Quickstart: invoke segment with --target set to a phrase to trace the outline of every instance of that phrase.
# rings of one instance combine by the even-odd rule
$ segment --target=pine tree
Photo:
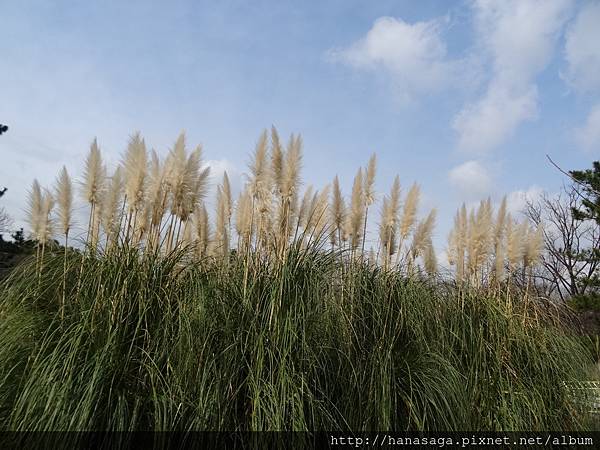
[[[578,221],[593,221],[600,226],[600,161],[594,161],[592,165],[592,169],[570,171],[569,173],[575,184],[575,188],[581,200],[581,205],[572,209],[573,218]],[[594,246],[583,250],[578,254],[573,256],[577,259],[592,264],[595,268],[600,262],[600,248]],[[593,271],[592,273],[581,275],[581,283],[589,289],[592,293],[596,293],[600,291],[600,277],[598,271]]]
[[[573,208],[574,217],[578,220],[594,220],[600,225],[600,161],[594,161],[592,169],[569,171],[570,175],[577,185],[582,202],[582,208]]]

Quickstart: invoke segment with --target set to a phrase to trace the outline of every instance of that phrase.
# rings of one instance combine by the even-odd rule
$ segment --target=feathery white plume
[[[101,153],[95,138],[92,143],[85,163],[83,187],[83,194],[86,201],[91,204],[97,204],[101,197],[104,185],[103,167]]]
[[[73,196],[72,191],[72,183],[65,166],[63,166],[56,182],[56,196],[58,203],[58,217],[60,230],[63,235],[67,235],[71,227],[72,207]]]

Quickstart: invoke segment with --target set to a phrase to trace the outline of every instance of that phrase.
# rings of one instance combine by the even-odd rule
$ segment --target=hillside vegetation
[[[511,280],[516,271],[526,278],[540,257],[539,231],[508,217],[505,201],[495,213],[489,200],[474,210],[459,209],[449,248],[456,270],[453,278],[439,275],[431,238],[436,211],[418,218],[419,188],[415,183],[402,198],[398,177],[382,203],[378,243],[366,243],[368,209],[375,207],[375,156],[357,173],[347,206],[336,176],[330,189],[300,191],[301,138],[293,136],[284,150],[274,129],[269,140],[266,132],[259,138],[247,183],[234,203],[227,173],[217,191],[216,213],[210,222],[204,202],[209,172],[202,164],[200,148],[188,154],[182,134],[163,162],[154,151],[148,154],[142,137],[134,135],[120,167],[109,178],[96,141],[92,144],[82,181],[82,197],[89,205],[87,239],[81,252],[68,247],[74,198],[70,176],[63,169],[52,192],[33,182],[28,213],[37,249],[0,284],[0,427],[5,430],[63,431],[77,430],[554,430],[590,428],[585,401],[569,395],[563,383],[590,379],[594,357],[591,343],[577,333],[570,311],[529,294],[529,286],[516,286]],[[67,246],[57,246],[53,239],[62,235]]]

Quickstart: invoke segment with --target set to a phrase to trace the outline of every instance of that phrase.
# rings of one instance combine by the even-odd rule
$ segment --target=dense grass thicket
[[[70,177],[63,167],[53,193],[34,182],[30,195],[29,220],[37,252],[0,284],[0,429],[21,431],[134,430],[295,430],[549,430],[584,429],[589,426],[586,402],[569,395],[562,383],[589,379],[593,348],[569,327],[569,313],[529,295],[529,281],[517,289],[512,277],[528,278],[541,253],[540,231],[509,217],[505,200],[494,213],[490,199],[468,212],[465,206],[458,211],[447,249],[456,271],[446,279],[440,277],[432,241],[436,210],[418,220],[419,187],[414,183],[403,198],[398,176],[382,202],[378,241],[367,240],[367,222],[377,196],[374,190],[376,158],[357,172],[347,206],[337,177],[320,192],[307,187],[301,196],[301,137],[292,135],[285,150],[273,128],[270,141],[265,131],[257,143],[247,182],[234,203],[227,173],[218,187],[215,217],[211,222],[205,205],[209,168],[202,168],[200,147],[188,154],[183,134],[163,161],[154,150],[149,156],[140,134],[133,135],[121,164],[109,178],[96,141],[92,144],[81,183],[83,200],[90,206],[84,251],[57,246],[53,240],[58,234],[68,244],[72,229],[73,190]]]
[[[292,247],[284,263],[275,265],[252,253],[248,259],[232,256],[227,266],[208,263],[187,264],[185,251],[159,256],[120,248],[103,255],[86,255],[71,251],[66,258],[66,303],[62,311],[64,254],[47,252],[39,273],[34,260],[18,268],[0,287],[0,427],[5,430],[544,430],[585,429],[587,418],[562,388],[563,381],[585,380],[592,357],[580,339],[564,327],[565,319],[549,306],[482,292],[469,291],[430,280],[411,279],[365,264],[341,264],[340,254]]]

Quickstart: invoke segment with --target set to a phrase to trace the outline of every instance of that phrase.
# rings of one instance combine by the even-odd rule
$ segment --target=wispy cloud
[[[205,162],[204,167],[210,167],[210,180],[209,189],[205,201],[211,207],[215,205],[215,203],[217,188],[223,181],[223,176],[226,171],[230,182],[232,195],[235,199],[243,187],[244,183],[244,174],[241,169],[226,159],[222,159],[218,160],[214,159]]]
[[[540,198],[543,193],[543,189],[536,185],[534,185],[525,190],[519,190],[513,191],[507,195],[507,211],[515,217],[517,217],[524,212],[528,202],[534,202]]]
[[[448,176],[451,183],[459,191],[463,198],[468,199],[474,199],[482,197],[489,194],[492,186],[492,178],[488,170],[478,161],[472,160],[464,163],[451,169]]]
[[[511,136],[522,122],[536,118],[538,114],[537,105],[538,92],[536,86],[527,86],[521,89],[510,88],[504,85],[502,81],[496,81],[489,86],[486,95],[476,102],[466,105],[463,109],[455,118],[453,125],[459,136],[458,144],[461,149],[474,153],[483,153],[498,146]]]
[[[582,127],[575,129],[575,137],[580,146],[587,151],[591,152],[595,151],[597,154],[600,149],[600,102],[591,109],[584,125]]]
[[[478,0],[473,3],[476,33],[482,45],[482,57],[491,60],[492,70],[491,79],[485,92],[481,98],[466,105],[456,116],[453,125],[458,134],[460,148],[473,153],[487,152],[501,144],[512,135],[522,122],[536,118],[538,113],[538,89],[534,82],[537,75],[547,66],[553,55],[556,42],[565,23],[569,17],[573,0]]]
[[[568,84],[581,94],[593,95],[600,92],[600,40],[600,2],[588,2],[581,7],[576,18],[567,30],[565,44],[565,57],[567,64],[567,68],[563,77]],[[575,129],[575,140],[586,151],[600,150],[600,101],[590,108],[585,124]]]
[[[366,35],[346,48],[330,50],[329,56],[332,61],[338,61],[360,70],[375,70],[382,69],[388,73],[404,98],[408,100],[421,93],[437,91],[448,83],[454,70],[454,62],[448,58],[446,45],[441,36],[447,20],[441,19],[409,23],[399,18],[389,17],[378,18]]]
[[[571,86],[582,92],[600,90],[600,37],[600,2],[586,2],[579,11],[575,20],[567,29],[565,44],[565,58],[568,65],[564,78]]]

